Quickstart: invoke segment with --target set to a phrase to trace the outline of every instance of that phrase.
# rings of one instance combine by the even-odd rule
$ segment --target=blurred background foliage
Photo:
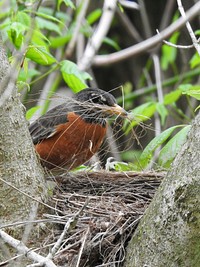
[[[198,110],[200,95],[199,77],[200,71],[200,58],[194,48],[182,49],[170,46],[161,42],[150,49],[145,49],[131,57],[109,63],[109,55],[140,43],[143,47],[143,41],[157,34],[156,29],[161,32],[180,17],[176,1],[168,0],[111,1],[116,8],[109,11],[113,13],[113,18],[108,26],[109,30],[100,41],[96,54],[101,55],[108,55],[108,60],[103,63],[95,59],[95,54],[88,62],[87,67],[80,67],[87,47],[101,23],[104,27],[102,20],[105,10],[105,6],[109,7],[109,1],[90,0],[56,0],[39,1],[29,0],[1,0],[0,5],[0,26],[1,36],[12,64],[20,50],[25,49],[23,60],[20,64],[17,85],[21,95],[21,99],[27,110],[26,116],[28,120],[33,120],[45,112],[51,107],[64,101],[66,97],[86,87],[98,87],[115,95],[119,104],[124,106],[129,112],[129,117],[123,121],[119,119],[111,121],[107,140],[103,145],[100,157],[107,169],[123,170],[141,170],[153,168],[159,169],[168,168],[179,149],[183,144],[190,126],[189,125]],[[171,34],[167,41],[185,46],[191,45],[191,40],[185,26]],[[196,17],[190,22],[196,35],[200,35],[200,18]],[[195,4],[196,0],[188,1],[182,1],[184,9],[188,10]]]

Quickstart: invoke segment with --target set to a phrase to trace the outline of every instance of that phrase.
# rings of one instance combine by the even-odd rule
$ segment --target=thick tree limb
[[[198,267],[200,262],[199,246],[200,234],[200,218],[199,214],[200,200],[199,194],[200,190],[200,182],[199,178],[200,168],[200,113],[195,119],[188,135],[188,139],[177,156],[166,177],[161,184],[139,225],[128,247],[125,267],[130,267],[147,266],[152,267],[157,266],[162,267],[166,266],[181,267],[189,266]]]

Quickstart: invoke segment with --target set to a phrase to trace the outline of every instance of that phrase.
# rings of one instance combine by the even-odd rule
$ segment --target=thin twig
[[[192,28],[188,20],[186,22],[186,26],[189,34],[192,40],[192,42],[198,54],[200,55],[200,46]],[[184,18],[186,18],[186,14],[183,7],[181,0],[177,0],[178,7],[181,15]]]
[[[87,205],[89,201],[89,199],[87,198],[84,204],[85,205],[82,205],[80,209],[75,215],[76,216],[71,217],[67,222],[65,225],[64,229],[62,233],[57,241],[51,250],[51,251],[47,256],[48,259],[52,259],[53,257],[60,248],[61,245],[65,236],[69,229],[72,223],[73,223],[78,220],[78,218],[80,214],[84,209]]]
[[[139,9],[139,5],[137,3],[126,0],[119,0],[119,3],[124,7],[130,9],[134,9],[138,10]]]
[[[168,0],[167,2],[166,0],[165,9],[161,12],[163,12],[163,16],[161,18],[160,27],[159,25],[159,30],[162,30],[166,28],[170,22],[172,17],[172,13],[175,5],[175,1],[173,0]]]
[[[163,103],[164,98],[163,95],[162,83],[161,74],[161,70],[160,63],[158,55],[154,54],[153,54],[152,58],[153,58],[154,67],[155,71],[154,70],[156,83],[157,89],[158,101],[159,103]]]
[[[53,257],[59,249],[61,244],[62,244],[64,238],[69,229],[71,224],[74,220],[73,218],[70,218],[65,225],[64,229],[62,233],[57,241],[51,250],[51,251],[47,256],[48,259],[52,259]]]
[[[81,10],[77,17],[75,29],[74,29],[72,38],[69,43],[66,50],[66,57],[70,57],[71,56],[75,46],[80,29],[81,26],[84,18],[87,11],[87,10],[90,0],[84,0],[80,3],[79,7],[81,7]]]
[[[138,0],[138,2],[140,7],[139,11],[140,9],[141,18],[142,22],[145,35],[146,38],[150,38],[148,37],[152,36],[152,31],[150,26],[150,22],[148,16],[148,15],[144,1],[145,0]]]
[[[165,40],[163,40],[163,44],[164,43],[169,46],[179,49],[187,49],[194,48],[194,47],[193,43],[192,45],[186,45],[188,46],[182,45],[177,45]],[[159,30],[157,28],[156,32],[159,34],[160,34]]]
[[[29,223],[26,224],[25,227],[22,238],[22,242],[25,244],[28,241],[30,233],[33,227],[33,225],[32,221],[37,217],[38,207],[39,203],[37,202],[32,202],[31,204],[30,211],[28,219]]]
[[[126,13],[122,13],[121,10],[117,9],[116,12],[116,13],[121,21],[122,21],[124,30],[126,30],[132,38],[138,42],[141,42],[143,40],[140,34],[136,28],[132,23],[128,16],[127,17]]]
[[[82,242],[81,247],[79,251],[78,257],[76,265],[76,267],[79,267],[82,254],[84,249],[85,243],[87,239],[89,232],[90,228],[88,227],[82,239]]]

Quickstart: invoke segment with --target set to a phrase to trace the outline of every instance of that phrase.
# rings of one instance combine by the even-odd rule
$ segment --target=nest
[[[54,262],[59,266],[81,266],[94,267],[107,266],[112,267],[121,265],[125,257],[125,249],[143,214],[150,202],[165,173],[140,173],[130,172],[126,173],[106,172],[81,172],[74,174],[70,174],[66,177],[62,177],[59,185],[55,190],[51,205],[54,205],[58,211],[56,215],[49,214],[48,216],[59,221],[59,226],[54,234],[54,241],[58,240],[62,235],[64,236],[59,248],[54,257]]]

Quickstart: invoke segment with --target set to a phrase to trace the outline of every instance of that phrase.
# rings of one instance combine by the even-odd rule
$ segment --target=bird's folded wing
[[[67,117],[68,113],[72,110],[65,104],[62,104],[52,109],[38,119],[29,126],[29,131],[31,135],[34,145],[38,144],[39,143],[43,140],[52,137],[56,132],[56,126],[63,124],[67,122]]]

